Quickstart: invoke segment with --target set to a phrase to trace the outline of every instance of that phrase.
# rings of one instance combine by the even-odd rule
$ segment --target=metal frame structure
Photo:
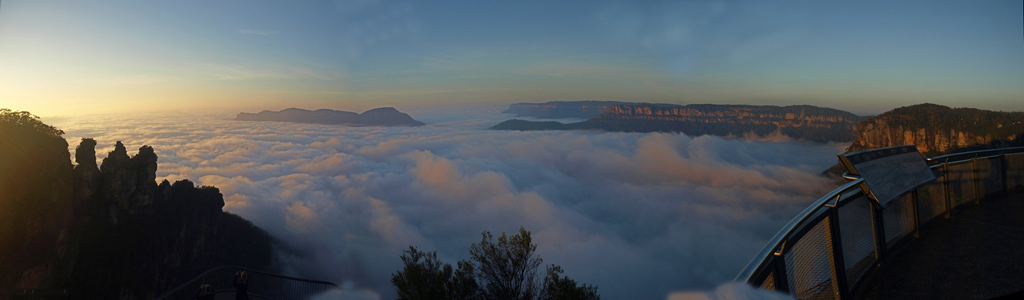
[[[872,201],[868,200],[859,187],[863,179],[851,176],[844,176],[851,181],[820,198],[805,209],[781,229],[736,277],[735,281],[745,282],[756,287],[788,293],[800,299],[848,299],[859,287],[865,277],[881,264],[890,252],[911,238],[921,235],[921,227],[940,216],[952,219],[956,210],[968,204],[979,205],[983,198],[1024,186],[1024,146],[966,152],[926,158],[929,165],[940,180],[914,190],[884,209]]]
[[[158,300],[171,299],[195,299],[198,288],[201,284],[209,284],[213,287],[216,294],[228,294],[233,295],[236,291],[233,284],[234,272],[245,271],[248,277],[248,294],[250,299],[308,299],[333,289],[337,289],[338,285],[332,282],[304,279],[274,274],[238,266],[220,266],[208,270],[163,294],[153,298]]]

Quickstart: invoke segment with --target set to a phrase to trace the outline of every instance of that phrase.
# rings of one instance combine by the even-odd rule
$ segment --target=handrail
[[[776,234],[748,264],[738,275],[733,281],[737,281],[741,280],[746,281],[750,279],[756,271],[760,269],[770,256],[775,255],[782,255],[775,250],[785,245],[784,244],[793,233],[794,229],[798,228],[819,209],[838,196],[863,182],[863,178],[858,178],[830,192],[813,203],[795,217]],[[755,261],[760,259],[762,262],[755,264]]]
[[[947,154],[929,158],[925,158],[925,160],[930,162],[935,161],[940,161],[949,158],[971,155],[972,154],[976,155],[984,153],[995,153],[993,152],[1005,153],[1008,151],[1015,151],[1020,152],[1024,151],[1024,147],[1008,147],[1006,148],[988,149],[971,151],[956,153]]]
[[[226,269],[246,271],[251,274],[258,274],[276,278],[307,283],[317,284],[330,286],[336,288],[340,287],[338,285],[332,282],[307,279],[275,274],[263,271],[240,266],[230,265],[224,265],[209,269],[198,275],[186,281],[180,285],[158,296],[153,299],[165,299],[171,295],[185,288],[194,288],[194,282],[202,279],[210,273]],[[217,289],[215,293],[233,292],[233,289]]]
[[[853,261],[843,261],[846,255],[845,227],[841,227],[840,211],[847,211],[847,205],[863,199],[857,194],[847,194],[865,182],[858,175],[842,174],[851,181],[833,190],[812,203],[785,225],[749,262],[734,280],[787,292],[799,297],[816,297],[809,294],[797,295],[801,293],[813,293],[826,292],[836,299],[845,299],[858,288],[859,282],[873,267],[863,267],[865,262],[875,265],[888,256],[887,251],[906,240],[910,232],[916,237],[922,225],[944,211],[948,219],[953,209],[968,202],[953,199],[973,198],[975,204],[990,193],[1010,190],[1010,160],[1024,154],[1024,147],[1009,147],[1005,148],[970,151],[925,158],[932,170],[941,174],[942,180],[928,192],[931,198],[918,199],[923,187],[911,191],[902,203],[909,206],[891,211],[876,205],[870,205],[870,216],[843,220],[859,220],[870,223],[870,237],[875,249],[866,256],[854,254]],[[793,287],[790,276],[807,276],[803,273],[789,274],[796,271],[787,269],[801,263],[821,263],[787,255],[792,251],[805,254],[826,252],[827,268],[831,268],[831,278],[812,279],[804,277],[799,285]],[[815,236],[832,241],[819,246],[800,246],[810,229],[827,221],[827,225]],[[928,205],[930,215],[924,220],[920,220],[922,211],[919,205]],[[851,232],[864,238],[863,231],[851,223]],[[979,160],[993,160],[995,164],[980,166]],[[831,280],[831,289],[820,290],[827,280]],[[1015,180],[1020,180],[1022,173],[1014,167]],[[889,232],[890,220],[896,221],[894,232]],[[954,170],[950,168],[967,162],[972,164]],[[862,247],[863,242],[853,241],[850,247]],[[999,172],[997,176],[981,176],[986,172]],[[1000,181],[990,190],[993,178]],[[889,218],[913,218],[908,221]],[[910,222],[910,225],[902,225],[898,222]],[[945,206],[934,201],[944,201]],[[873,257],[871,261],[859,261]],[[848,278],[848,271],[854,273]],[[807,245],[820,245],[815,242]]]

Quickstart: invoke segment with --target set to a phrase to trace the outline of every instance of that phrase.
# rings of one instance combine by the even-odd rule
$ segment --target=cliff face
[[[656,105],[615,105],[609,107],[606,112],[595,117],[599,119],[645,120],[677,122],[731,124],[739,126],[750,125],[770,125],[777,128],[798,127],[829,129],[840,128],[852,131],[856,123],[864,118],[843,111],[806,105],[781,107],[773,106],[713,105],[696,105],[678,106]]]
[[[966,108],[953,108],[931,104],[921,104],[912,106],[898,108],[859,123],[854,141],[847,152],[853,152],[876,148],[910,144],[916,145],[920,151],[927,156],[939,155],[978,145],[989,145],[998,146],[1019,139],[1024,132],[1024,113],[1016,112],[997,112]]]
[[[134,299],[151,298],[211,267],[231,264],[266,269],[271,261],[270,237],[267,233],[238,216],[222,211],[223,197],[215,187],[196,187],[186,180],[156,184],[157,156],[151,147],[144,146],[131,158],[120,141],[97,168],[94,139],[83,139],[74,157],[78,165],[72,168],[66,142],[59,136],[63,133],[30,117],[10,121],[10,111],[0,112],[0,160],[0,245],[0,299],[10,289],[67,289],[72,299]]]
[[[240,113],[236,116],[235,121],[268,121],[322,124],[356,126],[421,126],[425,124],[414,119],[409,115],[390,107],[383,107],[369,110],[361,114],[351,112],[326,109],[320,109],[313,111],[295,108],[286,109],[278,112],[270,111],[263,111],[259,113]]]
[[[768,136],[776,133],[796,139],[823,142],[847,142],[852,141],[857,122],[863,118],[848,112],[833,109],[810,106],[785,106],[713,105],[695,105],[637,104],[610,104],[603,112],[584,122],[565,124],[542,123],[517,120],[504,122],[492,128],[510,130],[552,130],[575,129],[596,129],[610,131],[649,132],[680,132],[693,136],[706,135],[729,136]]]

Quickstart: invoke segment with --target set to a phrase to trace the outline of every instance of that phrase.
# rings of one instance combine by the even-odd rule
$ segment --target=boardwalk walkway
[[[904,246],[899,248],[876,272],[865,279],[854,299],[988,299],[1003,296],[1024,290],[1024,192],[1017,192],[982,200],[981,206],[969,206],[962,210],[955,211],[952,219],[939,218],[922,228],[920,238],[912,238]]]

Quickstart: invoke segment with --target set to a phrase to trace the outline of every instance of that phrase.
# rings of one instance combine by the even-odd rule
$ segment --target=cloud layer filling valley
[[[473,121],[443,123],[414,128],[343,127],[305,124],[230,121],[223,115],[200,116],[184,115],[169,117],[142,116],[69,119],[54,124],[64,130],[73,151],[81,137],[95,137],[100,161],[119,139],[132,151],[143,145],[153,145],[159,158],[158,180],[189,179],[203,185],[217,186],[225,196],[225,209],[253,221],[280,241],[279,259],[286,273],[342,283],[345,298],[395,298],[389,275],[401,268],[399,254],[410,245],[437,252],[449,264],[468,257],[468,245],[479,241],[481,231],[514,233],[521,225],[531,231],[545,264],[560,264],[577,281],[597,285],[604,299],[659,299],[673,291],[708,288],[731,279],[780,227],[804,206],[832,188],[830,182],[815,175],[835,162],[842,145],[792,142],[760,142],[656,133],[540,132],[492,131]]]

